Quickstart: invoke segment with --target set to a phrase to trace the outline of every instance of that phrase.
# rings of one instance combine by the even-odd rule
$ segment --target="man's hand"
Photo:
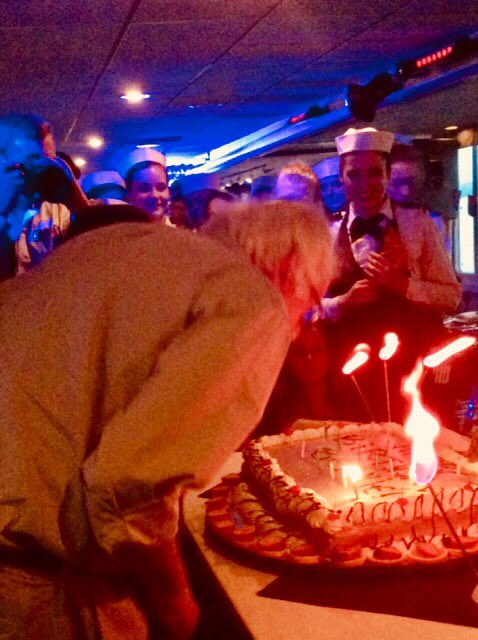
[[[364,270],[368,277],[374,282],[384,287],[398,292],[405,295],[408,287],[409,279],[406,273],[383,255],[375,252],[371,252],[368,261],[367,265]]]
[[[7,215],[16,208],[22,195],[24,187],[25,179],[24,174],[20,167],[11,166],[2,163],[0,166],[0,215]]]
[[[349,291],[341,296],[341,305],[348,308],[350,307],[357,306],[370,302],[376,299],[377,295],[377,288],[369,279],[364,279],[356,282],[349,290]]]
[[[67,163],[60,158],[50,158],[45,156],[35,157],[35,158],[28,163],[26,170],[30,183],[32,192],[39,192],[41,199],[50,202],[65,204],[71,211],[89,205],[88,201]]]

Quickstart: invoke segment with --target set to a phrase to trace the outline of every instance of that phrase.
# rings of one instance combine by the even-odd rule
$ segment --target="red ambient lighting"
[[[450,55],[453,51],[453,46],[449,46],[443,48],[440,50],[416,60],[416,67],[420,69],[437,61],[442,60]]]
[[[305,113],[300,115],[291,117],[289,120],[289,124],[292,125],[300,122],[306,119],[306,115]]]

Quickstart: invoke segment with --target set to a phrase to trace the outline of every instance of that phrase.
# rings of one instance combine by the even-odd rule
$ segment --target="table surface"
[[[257,640],[316,640],[322,636],[321,630],[326,630],[327,640],[369,640],[374,637],[383,640],[412,640],[420,638],[426,640],[478,640],[478,630],[474,628],[381,614],[316,606],[261,597],[256,594],[277,578],[277,574],[255,569],[235,562],[209,547],[204,538],[205,500],[191,490],[185,497],[183,509],[185,523],[200,553],[249,633]],[[224,474],[239,471],[242,455],[236,452],[225,464],[211,486],[217,483]],[[447,440],[462,441],[463,437],[453,432],[447,432]]]

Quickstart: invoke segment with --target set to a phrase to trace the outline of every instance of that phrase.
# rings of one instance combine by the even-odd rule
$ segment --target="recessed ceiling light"
[[[73,159],[74,164],[75,163],[77,167],[81,168],[85,166],[86,165],[86,161],[84,158],[80,157],[76,157],[74,158]]]
[[[103,139],[97,136],[90,136],[87,141],[88,145],[92,148],[94,149],[98,149],[102,147],[104,143]]]
[[[133,89],[126,92],[126,93],[120,97],[125,100],[131,104],[137,104],[141,102],[146,99],[150,98],[150,94],[145,94],[138,90]]]
[[[151,143],[146,143],[144,144],[139,144],[135,147],[140,149],[143,148],[155,148],[159,147],[159,144]]]
[[[446,127],[445,128],[446,131],[450,131],[457,130],[458,128],[458,126],[456,125],[450,125]]]

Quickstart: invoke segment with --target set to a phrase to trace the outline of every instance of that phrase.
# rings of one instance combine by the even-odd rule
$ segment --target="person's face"
[[[279,176],[276,186],[276,196],[278,199],[287,200],[300,201],[313,200],[313,185],[307,178],[298,174],[284,174]]]
[[[20,129],[14,129],[10,127],[0,126],[0,180],[7,180],[10,184],[13,182],[19,193],[25,191],[26,183],[25,170],[29,170],[36,166],[43,156],[43,149],[41,143],[30,138]]]
[[[162,216],[165,212],[169,197],[169,191],[165,169],[160,164],[152,164],[134,173],[127,196],[128,203],[142,209],[154,216]]]
[[[388,175],[385,158],[379,151],[357,151],[345,155],[342,161],[341,175],[347,200],[353,203],[357,213],[365,217],[372,216],[379,212],[381,205],[383,201],[388,180]]]
[[[346,202],[344,187],[339,175],[332,175],[320,179],[319,183],[320,185],[320,192],[324,203],[327,209],[331,213],[335,213],[344,209]]]
[[[423,181],[423,177],[421,168],[417,162],[407,162],[399,161],[392,163],[390,179],[387,188],[387,192],[390,198],[398,202],[414,202],[420,199],[420,193]]]
[[[207,211],[207,219],[219,213],[226,211],[230,206],[232,202],[223,198],[217,197],[211,200],[208,204]]]
[[[188,215],[188,209],[186,203],[182,200],[175,200],[170,203],[170,219],[172,223],[178,226],[183,227],[187,227],[189,222]]]

